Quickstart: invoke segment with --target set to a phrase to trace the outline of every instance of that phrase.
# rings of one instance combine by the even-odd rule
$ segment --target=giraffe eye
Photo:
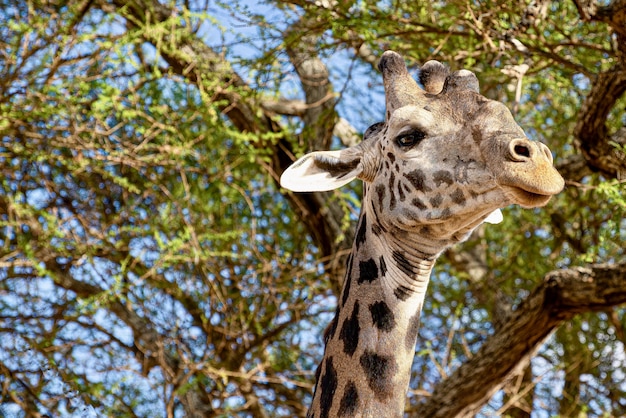
[[[400,135],[396,138],[396,142],[400,147],[405,148],[413,147],[422,140],[426,136],[424,132],[416,130],[405,134]]]

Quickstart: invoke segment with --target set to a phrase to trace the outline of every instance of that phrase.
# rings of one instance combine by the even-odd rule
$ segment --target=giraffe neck
[[[337,312],[325,335],[326,348],[323,360],[318,369],[318,377],[313,402],[308,416],[317,418],[349,416],[382,417],[402,417],[415,349],[421,311],[431,271],[436,259],[444,248],[439,248],[430,241],[420,247],[413,238],[408,246],[405,238],[368,223],[368,217],[365,211],[361,216],[348,266],[342,294],[338,301]]]

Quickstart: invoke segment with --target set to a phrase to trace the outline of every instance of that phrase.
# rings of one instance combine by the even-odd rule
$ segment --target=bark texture
[[[593,81],[591,89],[579,112],[578,121],[574,132],[576,143],[591,169],[611,178],[622,180],[626,178],[626,156],[623,151],[618,148],[613,144],[626,145],[626,129],[623,128],[611,133],[606,125],[607,115],[615,107],[617,100],[623,96],[626,91],[626,0],[615,0],[604,7],[593,1],[574,0],[576,5],[583,20],[601,22],[606,23],[611,29],[616,51],[617,64],[607,71],[599,73]]]
[[[527,365],[532,355],[547,337],[563,322],[580,313],[605,310],[609,307],[626,303],[626,263],[615,265],[597,265],[588,267],[562,270],[549,273],[542,282],[506,319],[499,332],[488,338],[477,353],[437,386],[432,395],[419,410],[418,416],[430,418],[470,417],[475,415],[480,409],[502,386],[510,374]]]

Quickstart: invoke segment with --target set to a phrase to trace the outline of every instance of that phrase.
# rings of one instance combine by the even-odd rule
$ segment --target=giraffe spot
[[[383,207],[383,204],[386,191],[384,185],[380,184],[378,185],[377,185],[375,190],[378,197],[379,207]]]
[[[403,175],[407,178],[416,190],[421,191],[427,192],[432,190],[426,184],[426,176],[422,170],[417,169]]]
[[[433,208],[438,208],[441,204],[443,202],[443,198],[441,194],[438,193],[433,197],[430,200],[430,202]]]
[[[320,377],[323,366],[323,363],[321,363],[317,366],[315,374],[315,383],[320,382]],[[316,387],[318,386],[317,383],[314,392],[316,392],[317,392],[318,388]],[[314,394],[315,397],[315,393]],[[321,391],[320,392],[321,394]]]
[[[358,301],[356,301],[351,316],[345,319],[340,330],[339,338],[343,341],[344,345],[343,352],[349,356],[353,355],[358,345],[360,331],[360,327],[358,319],[359,307]]]
[[[398,188],[397,186],[398,194],[399,198],[401,202],[405,202],[404,201],[406,197],[404,192],[402,188],[402,183],[400,182],[398,182]]]
[[[445,183],[445,184],[449,186],[452,185],[454,180],[451,172],[443,170],[442,170],[435,172],[433,176],[433,180],[435,183],[437,187],[438,187]]]
[[[380,232],[387,232],[385,227],[381,224],[379,216],[375,205],[372,205],[372,209],[374,216],[374,221],[372,224],[372,228],[373,232],[375,227],[376,228],[380,230]]]
[[[393,357],[376,354],[375,352],[368,350],[360,356],[360,364],[365,374],[368,384],[374,395],[379,400],[385,400],[392,396],[393,392],[393,387],[391,383],[391,379],[396,372],[397,366],[394,361]]]
[[[333,338],[336,331],[338,320],[339,311],[339,307],[337,307],[335,314],[335,316],[328,326],[324,332],[324,337],[323,335],[324,343],[328,345],[328,341]]]
[[[419,209],[423,210],[427,209],[427,206],[418,198],[413,198],[411,202],[411,204]]]
[[[366,261],[359,261],[359,276],[358,283],[360,284],[365,281],[372,282],[378,278],[378,269],[376,263],[373,259],[370,259]]]
[[[472,159],[465,161],[458,157],[457,156],[457,161],[454,168],[454,176],[455,180],[459,183],[468,183],[469,179],[469,172],[471,164],[475,163],[476,161]]]
[[[328,357],[325,362],[325,369],[320,382],[320,387],[321,391],[320,396],[320,418],[328,418],[337,386],[337,374],[333,364],[333,357]]]
[[[352,279],[353,260],[353,256],[351,253],[348,258],[347,272],[346,274],[344,288],[343,290],[341,306],[343,307],[345,304],[349,295]]]
[[[405,347],[407,351],[414,351],[415,349],[418,331],[419,329],[421,305],[415,314],[409,320],[409,325],[407,333],[405,339]]]
[[[463,206],[466,202],[466,198],[463,192],[460,188],[458,188],[451,194],[451,198],[453,202],[459,205]]]
[[[360,220],[355,240],[357,251],[360,246],[360,245],[366,241],[366,237],[367,223],[366,215],[364,212]]]
[[[357,410],[359,397],[357,388],[354,382],[350,380],[346,385],[343,395],[341,399],[339,408],[338,415],[344,417],[350,417],[355,415]]]
[[[395,250],[392,252],[392,256],[396,264],[401,271],[406,274],[410,276],[415,275],[414,267],[402,252]]]
[[[400,285],[394,291],[394,295],[399,299],[403,301],[409,298],[411,294],[411,290],[408,288],[404,286]]]
[[[403,215],[407,217],[410,220],[415,221],[419,221],[420,219],[419,213],[406,209],[403,211]]]
[[[389,189],[390,191],[390,203],[389,207],[391,211],[392,210],[394,209],[396,204],[396,197],[394,193],[393,194],[393,189],[395,181],[395,177],[394,172],[390,174],[388,190]]]
[[[452,212],[451,212],[450,208],[446,208],[442,210],[440,217],[442,219],[446,219],[452,216]]]
[[[393,313],[387,304],[383,301],[378,301],[370,305],[369,308],[373,323],[378,329],[385,332],[389,332],[394,328],[395,324],[395,319]]]
[[[383,231],[381,227],[379,225],[375,224],[373,224],[372,227],[372,233],[378,236],[380,236],[381,235]]]
[[[396,157],[395,156],[393,153],[389,152],[388,151],[387,156],[392,163],[395,162]]]
[[[382,254],[379,260],[380,268],[380,275],[381,277],[385,276],[385,275],[387,271],[386,263],[383,255],[382,257]]]

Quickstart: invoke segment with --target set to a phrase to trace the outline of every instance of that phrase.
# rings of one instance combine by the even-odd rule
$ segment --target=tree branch
[[[499,332],[489,337],[473,358],[467,361],[445,380],[438,384],[432,395],[419,410],[419,417],[472,417],[502,386],[511,374],[527,365],[532,355],[560,324],[580,313],[603,311],[610,307],[626,303],[626,262],[615,265],[596,265],[586,268],[575,268],[556,271],[547,274],[542,283],[510,315],[505,321]]]
[[[287,31],[287,38],[286,49],[290,59],[300,79],[301,85],[304,92],[307,105],[303,115],[304,127],[302,134],[304,142],[310,150],[329,149],[332,137],[332,129],[338,116],[334,108],[335,100],[329,100],[332,96],[332,85],[329,79],[329,73],[327,67],[317,55],[316,46],[318,40],[315,33],[307,28],[308,22],[304,16]],[[303,36],[302,30],[306,32]]]
[[[263,107],[244,80],[234,70],[228,61],[192,33],[177,38],[175,42],[163,42],[157,38],[159,31],[143,30],[142,34],[148,42],[156,47],[173,72],[198,85],[199,89],[204,90],[203,79],[209,73],[220,79],[219,86],[207,93],[219,104],[219,108],[241,132],[255,133],[262,139],[264,133],[280,133],[284,130],[274,118],[275,113]],[[338,201],[329,200],[327,193],[285,193],[286,197],[320,250],[321,257],[331,261],[327,266],[327,271],[335,282],[339,283],[343,275],[344,263],[332,262],[336,254],[349,247],[354,235],[354,226],[345,232],[342,227],[343,210]],[[327,97],[330,92],[327,74],[321,79],[323,73],[317,64],[308,69],[302,55],[296,54],[293,61],[301,77],[307,98],[305,106],[295,106],[298,110],[304,112],[302,116],[307,128],[314,127],[309,138],[317,138],[310,144],[318,150],[329,147],[336,116],[333,97]],[[166,21],[177,14],[171,6],[151,0],[140,0],[128,1],[113,0],[112,5],[101,0],[101,7],[106,10],[118,12],[132,21],[134,25],[148,28],[153,25]],[[277,184],[280,175],[294,160],[293,146],[288,137],[281,137],[275,142],[259,140],[254,146],[273,150],[270,165],[264,165]],[[336,239],[345,234],[345,240]]]
[[[608,131],[606,124],[607,117],[617,101],[626,91],[626,68],[620,64],[614,68],[598,75],[579,113],[578,121],[574,131],[577,144],[591,168],[611,178],[626,179],[626,157],[623,152],[611,145],[612,137]]]
[[[166,349],[162,343],[162,338],[154,329],[153,325],[145,318],[139,315],[120,300],[116,299],[109,302],[107,308],[122,321],[132,329],[134,347],[130,348],[135,354],[139,360],[143,360],[143,372],[147,374],[152,367],[159,366],[164,370],[178,370],[179,359]],[[101,288],[76,279],[69,272],[70,265],[60,265],[51,259],[46,265],[47,269],[52,273],[51,277],[58,286],[75,293],[82,298],[96,297],[103,292]],[[200,417],[211,410],[211,405],[207,397],[202,395],[202,391],[188,391],[187,398],[188,402],[183,404],[189,417]]]
[[[613,139],[606,124],[607,117],[617,101],[626,91],[626,0],[615,0],[606,6],[599,7],[596,1],[582,0],[574,0],[582,19],[589,21],[599,21],[608,24],[613,31],[615,38],[617,64],[609,70],[598,74],[587,97],[580,110],[577,124],[574,130],[577,145],[592,169],[612,178],[622,179],[626,178],[626,155],[610,143]]]

